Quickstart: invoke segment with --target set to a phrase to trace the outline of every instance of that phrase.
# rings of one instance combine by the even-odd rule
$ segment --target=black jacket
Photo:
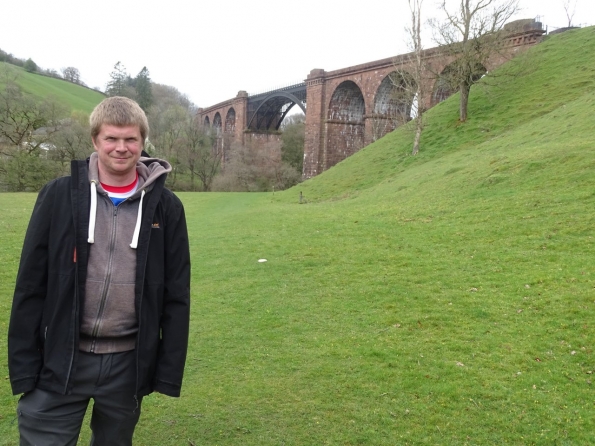
[[[10,380],[14,394],[31,391],[36,387],[46,390],[66,394],[70,392],[77,365],[81,303],[84,297],[88,251],[87,236],[89,220],[90,193],[87,163],[83,161],[72,161],[71,176],[57,179],[47,184],[40,192],[26,233],[16,284],[8,336],[8,352]],[[137,251],[135,302],[139,325],[136,343],[137,365],[137,396],[143,396],[155,391],[172,396],[179,396],[181,387],[188,340],[190,297],[190,255],[184,209],[179,199],[164,186],[165,175],[158,179],[150,193],[144,199],[141,229]]]

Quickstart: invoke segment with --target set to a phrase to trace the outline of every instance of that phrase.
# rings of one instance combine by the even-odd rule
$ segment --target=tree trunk
[[[173,174],[170,178],[171,178],[171,187],[172,187],[176,184],[177,174],[177,168],[175,167],[172,168]]]
[[[421,138],[423,124],[422,119],[422,118],[419,114],[416,118],[416,129],[415,133],[413,146],[412,155],[417,155],[419,151],[420,138]]]
[[[466,83],[462,83],[460,87],[460,121],[465,122],[467,118],[467,114],[470,86]]]

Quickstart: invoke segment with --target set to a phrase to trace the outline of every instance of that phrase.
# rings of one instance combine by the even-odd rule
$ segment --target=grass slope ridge
[[[412,135],[401,128],[317,177],[290,190],[273,194],[180,194],[187,214],[193,266],[191,340],[181,399],[152,395],[143,400],[143,414],[134,438],[137,445],[541,445],[595,445],[593,386],[594,297],[595,153],[591,124],[595,98],[594,28],[560,34],[533,48],[527,56],[535,68],[496,90],[472,89],[470,121],[459,125],[456,97],[431,110],[421,152],[417,157],[408,156]],[[31,194],[0,194],[0,261],[5,267],[0,272],[0,332],[5,333],[20,244],[35,196]],[[13,415],[16,402],[5,385],[0,394],[0,445],[18,445]],[[298,205],[298,191],[303,191],[309,203]],[[80,444],[88,444],[89,430],[84,428]],[[0,343],[0,357],[5,357],[5,343]]]
[[[18,73],[16,81],[25,93],[41,98],[53,97],[56,101],[65,106],[72,111],[80,111],[90,114],[96,105],[104,99],[105,95],[97,91],[63,80],[27,72],[22,68],[8,64],[4,62],[0,62],[0,70],[7,70]],[[0,87],[3,87],[1,78],[0,80]]]

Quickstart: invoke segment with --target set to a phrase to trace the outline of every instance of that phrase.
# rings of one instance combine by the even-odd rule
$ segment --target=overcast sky
[[[196,105],[205,107],[236,96],[238,90],[245,90],[252,94],[302,81],[313,68],[321,68],[328,71],[393,56],[407,51],[404,27],[409,23],[408,0],[380,0],[350,1],[313,0],[283,1],[259,0],[196,1],[112,0],[40,0],[18,1],[5,1],[1,8],[0,49],[21,58],[32,58],[40,67],[58,70],[69,65],[78,68],[85,83],[103,91],[116,62],[121,61],[133,77],[146,65],[153,81],[173,86],[187,95]],[[568,24],[563,4],[565,0],[519,0],[522,10],[515,18],[534,18],[538,15],[550,31]],[[574,24],[595,26],[595,2],[591,0],[576,0]],[[435,15],[437,0],[424,0],[424,15]],[[425,47],[435,46],[430,42],[424,42]]]

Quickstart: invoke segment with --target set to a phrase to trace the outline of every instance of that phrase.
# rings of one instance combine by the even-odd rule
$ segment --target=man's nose
[[[116,143],[116,150],[119,151],[125,151],[127,150],[125,142],[126,141],[122,139],[118,139]]]

